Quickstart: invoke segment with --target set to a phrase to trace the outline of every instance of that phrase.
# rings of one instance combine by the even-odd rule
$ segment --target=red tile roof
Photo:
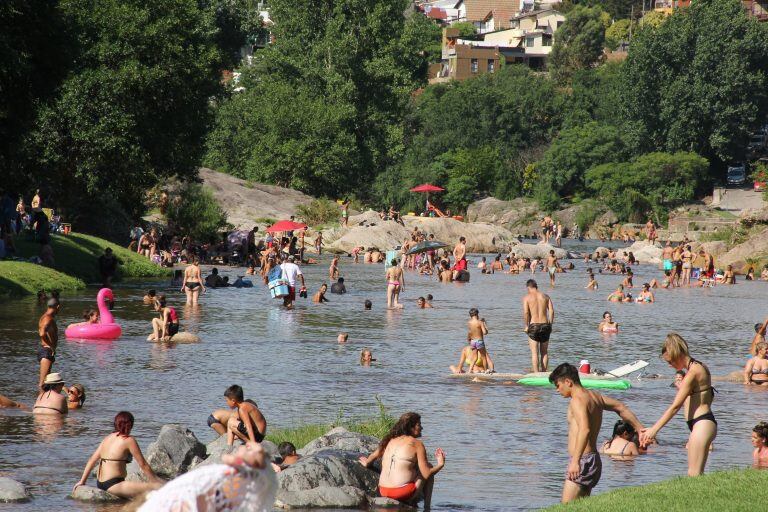
[[[510,25],[509,20],[519,12],[519,0],[464,0],[467,12],[466,16],[468,21],[473,22],[486,20],[489,16],[489,14],[493,16],[495,23],[495,28],[509,28]]]
[[[444,9],[440,8],[433,7],[425,14],[429,18],[439,20],[443,20],[447,19],[447,14]]]

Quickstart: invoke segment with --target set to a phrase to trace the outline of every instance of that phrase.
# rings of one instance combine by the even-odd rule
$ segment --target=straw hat
[[[51,373],[47,375],[45,379],[44,384],[49,385],[63,384],[64,380],[61,378],[60,373]]]

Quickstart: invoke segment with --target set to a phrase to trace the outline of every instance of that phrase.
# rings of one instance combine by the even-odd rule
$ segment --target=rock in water
[[[407,504],[390,498],[382,497],[377,497],[369,501],[370,507],[376,509],[384,508],[394,510],[413,511],[418,510],[417,508]]]
[[[91,486],[84,485],[79,487],[69,496],[73,499],[80,501],[96,503],[100,503],[121,502],[123,499],[107,492]]]
[[[170,338],[170,343],[197,343],[201,341],[199,337],[191,332],[183,331],[176,334]]]
[[[180,474],[185,473],[197,459],[204,459],[206,455],[206,446],[197,439],[192,431],[178,424],[167,424],[162,427],[157,440],[148,447],[146,459],[156,474],[163,477],[174,478]]]
[[[330,449],[348,452],[354,452],[365,455],[369,454],[377,448],[380,441],[374,437],[349,431],[342,427],[338,427],[328,432],[324,435],[312,441],[298,451],[300,455],[305,456],[312,455],[321,451]]]
[[[0,502],[6,503],[15,502],[22,502],[27,501],[31,498],[24,485],[18,481],[5,477],[0,477]]]
[[[295,508],[361,508],[366,504],[367,500],[365,493],[356,488],[348,486],[338,488],[330,487],[320,487],[305,491],[279,491],[275,503],[275,507],[288,509]]]

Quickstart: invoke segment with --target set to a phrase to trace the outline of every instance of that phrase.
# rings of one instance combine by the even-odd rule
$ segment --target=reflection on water
[[[83,410],[72,412],[57,425],[44,424],[23,411],[0,411],[0,471],[29,484],[35,500],[14,510],[67,509],[95,510],[65,499],[99,440],[110,431],[113,415],[124,408],[136,414],[135,433],[145,451],[164,423],[176,422],[189,426],[204,443],[214,438],[204,421],[211,410],[223,406],[222,392],[229,384],[240,383],[259,404],[272,427],[333,420],[339,415],[375,415],[377,394],[396,416],[411,409],[422,413],[425,439],[430,455],[438,445],[447,451],[447,465],[438,478],[435,493],[435,510],[524,510],[558,502],[566,463],[566,401],[552,390],[505,383],[478,383],[447,377],[449,364],[455,364],[466,339],[467,309],[477,307],[489,323],[488,347],[500,372],[524,372],[530,367],[530,352],[522,328],[521,303],[527,276],[472,274],[472,283],[443,285],[431,279],[408,274],[403,311],[386,311],[383,266],[357,265],[342,259],[342,269],[350,294],[327,296],[331,302],[320,306],[300,298],[296,311],[286,312],[261,288],[208,290],[198,308],[186,307],[181,293],[159,282],[130,285],[116,290],[115,316],[123,328],[123,338],[107,343],[61,341],[54,367],[68,382],[83,382],[89,396]],[[553,299],[558,317],[550,346],[551,364],[588,358],[594,368],[610,369],[640,358],[652,363],[646,372],[663,374],[670,379],[633,379],[632,390],[608,392],[626,401],[647,425],[656,420],[672,400],[671,370],[657,357],[664,334],[675,329],[690,342],[694,356],[706,362],[716,376],[743,368],[754,323],[766,317],[767,283],[741,281],[736,287],[656,292],[656,305],[614,304],[604,301],[622,277],[598,274],[599,292],[586,291],[585,263],[575,260],[576,270],[557,277],[557,289],[549,290],[545,273],[534,275]],[[0,303],[0,393],[31,406],[37,377],[36,328],[40,308],[31,300]],[[720,382],[713,407],[720,429],[708,470],[752,465],[751,428],[766,418],[767,388]],[[605,459],[603,477],[595,492],[664,479],[687,472],[685,445],[688,431],[682,418],[675,418],[661,433],[653,454],[631,462]],[[167,293],[170,304],[178,308],[184,328],[201,336],[201,343],[172,345],[146,342],[154,312],[140,301],[146,287]],[[75,297],[65,296],[60,328],[79,320],[77,312],[94,303],[95,288]],[[327,278],[326,260],[322,265],[304,268],[311,294]],[[622,327],[617,335],[602,335],[596,327],[606,309]],[[377,361],[371,368],[359,366],[360,349],[370,346]],[[651,267],[639,267],[634,282],[643,283],[659,273]],[[432,293],[435,309],[416,309],[415,298]],[[601,440],[608,437],[615,418],[606,413]],[[341,346],[335,341],[339,332],[349,332],[349,343]],[[373,311],[363,311],[364,299],[373,300]]]

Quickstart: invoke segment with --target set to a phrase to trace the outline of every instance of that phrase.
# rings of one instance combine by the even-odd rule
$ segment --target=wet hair
[[[365,361],[364,357],[366,353],[370,354],[371,356],[371,361],[373,361],[372,353],[370,349],[366,347],[361,350],[360,359],[360,364],[362,365]]]
[[[134,417],[131,412],[125,411],[120,411],[115,417],[113,422],[115,431],[118,435],[126,437],[130,435],[131,430],[134,424]]]
[[[629,434],[631,439],[636,433],[635,428],[629,423],[623,420],[618,420],[614,425],[611,439],[608,441],[607,446],[610,446],[613,441],[616,438],[625,434]]]
[[[340,333],[339,334],[343,341],[348,341],[348,333],[344,332]]]
[[[760,342],[756,344],[755,348],[756,352],[759,352],[761,350],[763,350],[768,349],[768,343],[764,342]]]
[[[756,333],[759,333],[762,327],[762,325],[761,323],[757,323],[754,325],[754,329]]]
[[[215,267],[213,267],[211,271],[211,274],[217,275],[219,272],[217,268]]]
[[[156,295],[156,290],[154,289],[150,289],[149,291],[148,289],[147,295],[150,297],[155,297]]]
[[[421,296],[419,298],[418,296],[417,302],[426,302],[426,301],[425,297]]]
[[[570,379],[575,385],[581,385],[578,370],[576,367],[568,363],[562,363],[553,370],[549,377],[549,382],[556,385],[560,381],[564,379]]]
[[[689,356],[689,348],[687,343],[678,333],[668,333],[662,346],[661,355],[668,354],[670,359],[671,360],[675,360],[681,357]]]
[[[763,421],[757,424],[752,430],[754,432],[760,437],[761,437],[764,443],[768,443],[768,422]]]
[[[339,283],[344,283],[344,279],[343,277],[339,277],[337,281]]]
[[[477,308],[471,308],[469,311],[469,316],[472,317],[477,317],[479,314],[479,312]]]
[[[281,443],[278,447],[278,452],[282,458],[292,455],[296,455],[296,448],[294,444],[290,442],[286,441]]]
[[[91,308],[83,311],[83,316],[84,320],[89,321],[91,316],[94,314],[98,314],[98,312]]]
[[[388,444],[392,439],[403,436],[410,436],[415,426],[421,422],[421,418],[419,414],[414,412],[409,412],[402,415],[380,442],[379,446],[380,452],[383,454]]]
[[[366,299],[364,303],[364,307],[366,310],[370,310],[372,307],[372,302],[368,299]]]
[[[232,399],[240,402],[244,401],[244,397],[243,388],[238,385],[232,385],[226,389],[224,393],[224,397]]]
[[[161,295],[157,296],[157,302],[161,307],[165,307],[166,306],[167,300],[165,294],[159,294]]]
[[[433,300],[433,296],[431,294],[427,294],[426,299],[429,301]]]
[[[605,315],[610,315],[612,316],[610,312],[609,311],[605,311],[602,316],[604,318],[607,316]]]
[[[554,250],[550,250],[549,253],[550,255],[554,256],[555,251]]]
[[[526,287],[536,289],[538,288],[537,282],[533,279],[529,279],[526,283]]]
[[[327,290],[328,285],[326,283],[322,283],[320,287],[320,288],[325,287],[326,287]]]
[[[645,288],[651,289],[650,288],[650,284],[648,283],[643,283],[642,287]]]
[[[393,258],[390,263],[392,267],[393,266],[397,266],[398,265],[398,261],[397,258]]]

